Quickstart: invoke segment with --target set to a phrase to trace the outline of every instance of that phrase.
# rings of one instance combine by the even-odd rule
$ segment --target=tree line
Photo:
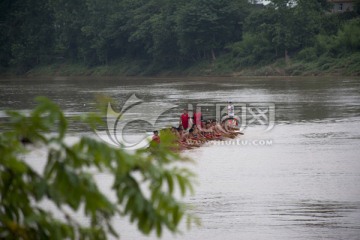
[[[3,0],[0,4],[0,71],[13,68],[22,73],[38,65],[60,62],[80,63],[91,67],[109,64],[121,60],[139,60],[156,65],[160,70],[180,66],[186,67],[203,60],[215,61],[219,56],[229,56],[235,65],[240,66],[268,63],[279,58],[297,56],[304,58],[316,58],[323,54],[333,55],[349,53],[360,50],[360,34],[359,7],[354,11],[341,14],[330,14],[331,5],[325,0],[272,0],[267,6],[244,0],[81,0]]]

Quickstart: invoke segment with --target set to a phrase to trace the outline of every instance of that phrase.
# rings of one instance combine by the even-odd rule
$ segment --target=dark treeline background
[[[23,73],[37,66],[64,62],[83,64],[90,67],[112,64],[121,61],[139,61],[154,66],[154,72],[177,67],[187,67],[202,61],[214,62],[221,58],[233,66],[239,67],[270,63],[278,59],[298,58],[310,61],[323,56],[338,57],[360,51],[360,24],[358,7],[353,11],[340,14],[332,14],[328,11],[333,7],[325,0],[273,0],[265,6],[244,0],[32,0],[0,0],[0,72],[15,68],[18,73]]]

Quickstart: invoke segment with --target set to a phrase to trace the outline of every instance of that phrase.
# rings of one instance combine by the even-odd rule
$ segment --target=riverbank
[[[299,60],[295,58],[291,59],[287,62],[281,59],[267,65],[241,66],[237,63],[236,59],[228,55],[221,56],[214,61],[204,61],[198,62],[189,67],[176,67],[165,69],[145,61],[131,61],[125,60],[106,65],[91,67],[76,63],[57,63],[46,65],[38,66],[25,73],[21,74],[20,76],[34,77],[53,76],[360,76],[360,53],[356,53],[340,58],[322,57],[309,61]],[[0,75],[4,77],[17,76],[15,68],[2,73]]]
[[[274,129],[265,132],[265,126],[256,125],[247,127],[242,137],[222,143],[218,142],[184,152],[184,155],[194,160],[196,164],[191,164],[192,169],[198,176],[199,182],[196,186],[196,194],[187,199],[202,222],[202,227],[195,227],[190,231],[176,237],[177,240],[265,239],[285,240],[294,238],[311,240],[326,239],[357,239],[360,234],[359,224],[360,220],[360,164],[359,160],[360,153],[359,78],[294,77],[294,81],[286,77],[264,78],[215,78],[210,82],[199,78],[153,78],[139,78],[134,81],[120,81],[117,77],[101,82],[104,78],[84,78],[80,80],[70,77],[65,80],[50,81],[51,78],[33,78],[0,82],[0,106],[4,109],[30,110],[35,104],[32,100],[36,95],[49,96],[64,109],[66,116],[76,116],[80,113],[93,112],[96,108],[95,98],[98,94],[114,97],[113,108],[118,114],[127,98],[133,93],[146,102],[157,108],[165,102],[180,107],[166,112],[163,121],[156,121],[156,128],[166,127],[169,122],[175,124],[179,122],[179,111],[188,104],[207,104],[226,103],[230,99],[239,103],[251,104],[259,120],[266,121],[266,108],[257,109],[259,103],[275,103],[276,118]],[[122,239],[150,240],[158,240],[154,234],[143,236],[137,231],[136,224],[131,224],[125,219],[116,219],[115,226],[121,233]],[[71,135],[94,136],[93,131],[77,121],[68,125]],[[130,132],[142,134],[151,125],[143,120],[126,125]],[[105,194],[111,196],[109,185],[113,178],[105,174],[95,176]],[[42,162],[38,160],[43,151],[33,153],[28,160],[34,164],[34,169],[42,169]],[[131,111],[141,117],[143,105],[140,105]],[[175,239],[168,231],[164,231],[163,239]],[[78,222],[88,224],[87,219],[79,217]],[[248,120],[252,119],[252,114],[247,112]],[[126,136],[125,141],[135,140]],[[217,109],[209,107],[209,113]],[[75,139],[67,139],[69,145]],[[109,127],[115,129],[118,125]]]

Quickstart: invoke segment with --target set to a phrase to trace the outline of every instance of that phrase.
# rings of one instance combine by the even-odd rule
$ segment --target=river
[[[221,110],[228,101],[232,101],[241,114],[245,114],[243,120],[245,134],[235,141],[209,145],[183,153],[195,159],[196,165],[190,167],[198,174],[198,183],[195,195],[186,199],[194,208],[194,212],[201,218],[202,226],[193,228],[189,231],[183,230],[183,234],[174,236],[166,232],[163,239],[205,239],[209,240],[226,239],[360,239],[360,79],[352,77],[315,77],[293,78],[288,77],[266,78],[203,78],[98,78],[0,79],[0,120],[4,117],[3,110],[14,109],[26,111],[35,105],[33,98],[38,95],[47,96],[59,104],[68,116],[96,110],[96,95],[106,95],[112,97],[114,101],[113,107],[116,112],[120,111],[122,105],[135,93],[138,99],[153,106],[148,116],[156,109],[164,107],[164,112],[154,126],[139,121],[131,123],[125,131],[129,134],[142,133],[171,124],[175,125],[178,121],[179,114],[183,108],[201,106],[206,118],[215,118],[217,105]],[[137,231],[135,226],[128,224],[123,219],[115,223],[123,239],[156,239],[155,235],[143,236]],[[69,131],[74,135],[84,134],[95,135],[74,122]],[[166,103],[178,106],[169,110],[165,109]]]

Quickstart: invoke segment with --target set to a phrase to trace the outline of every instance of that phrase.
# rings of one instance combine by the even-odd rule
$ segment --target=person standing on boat
[[[227,109],[228,117],[230,118],[234,118],[235,115],[234,106],[232,103],[232,102],[229,101],[228,104]]]
[[[189,117],[188,113],[186,109],[185,110],[184,108],[183,113],[180,118],[180,125],[182,126],[183,130],[187,130],[189,127]]]
[[[196,109],[193,115],[193,121],[198,128],[201,129],[202,125],[202,119],[203,119],[200,108],[196,108]]]
[[[238,126],[240,120],[238,116],[235,116],[235,113],[234,106],[230,100],[228,103],[227,112],[227,116],[224,122],[226,123],[225,125],[226,127],[235,128]]]

